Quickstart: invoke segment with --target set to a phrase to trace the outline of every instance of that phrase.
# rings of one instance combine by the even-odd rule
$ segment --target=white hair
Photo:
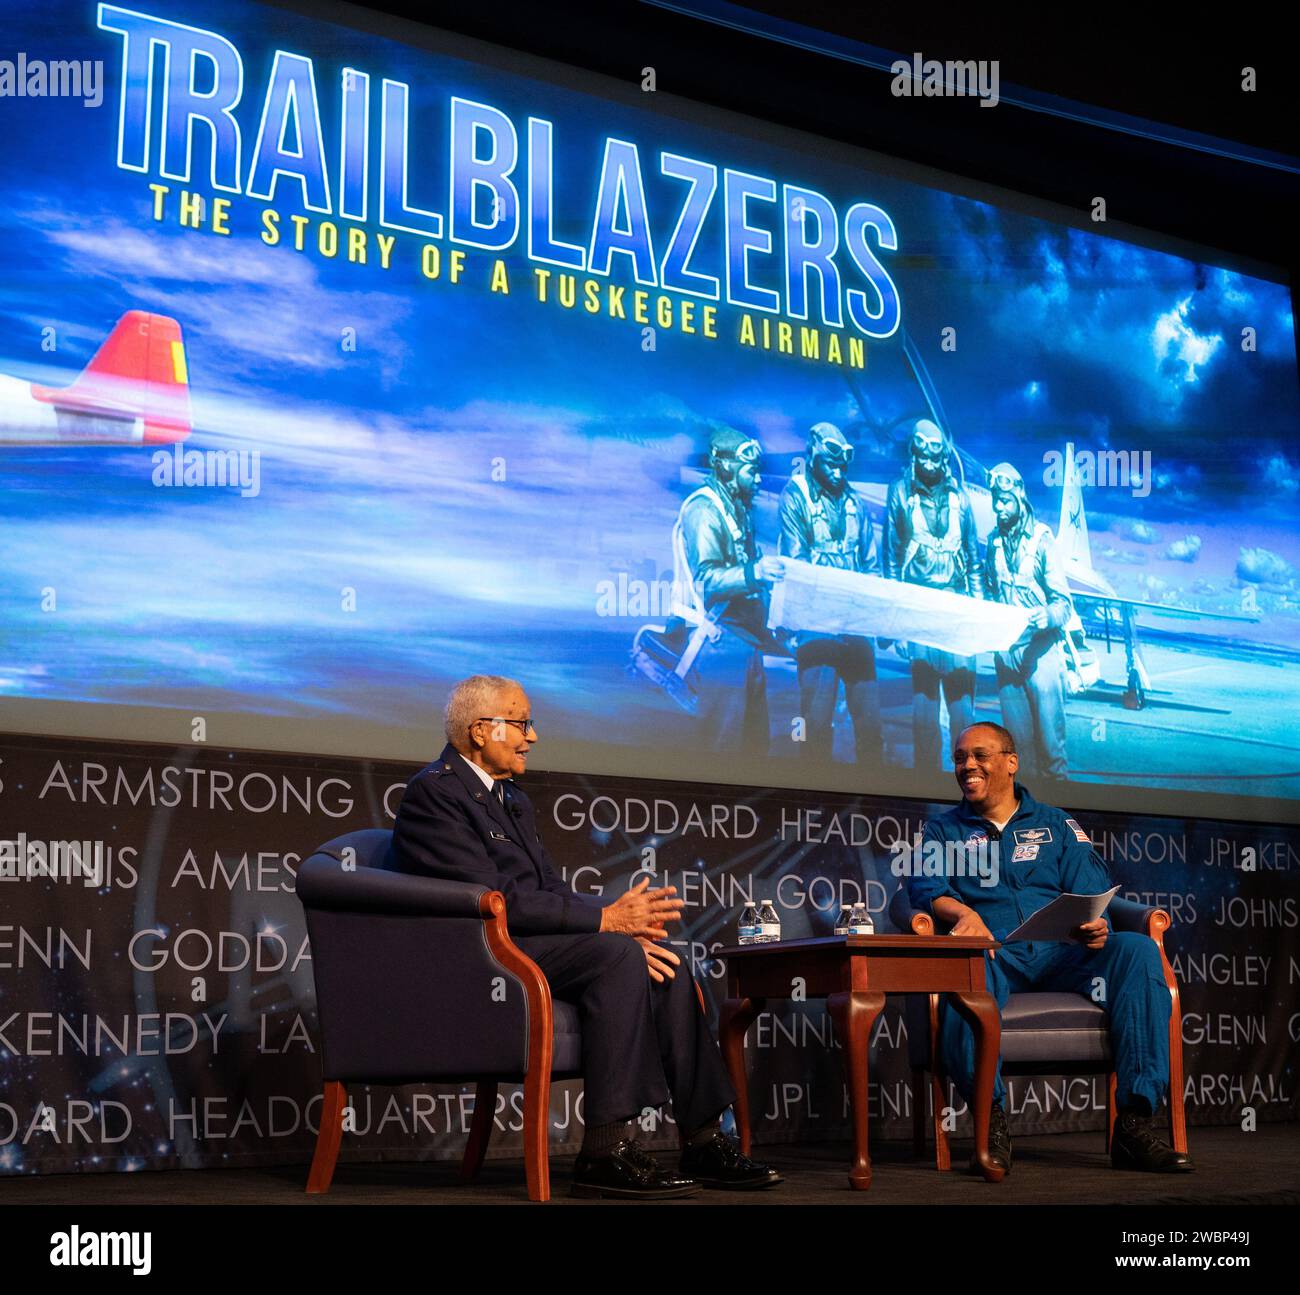
[[[468,677],[453,686],[445,707],[445,733],[448,741],[459,750],[468,745],[468,730],[471,724],[483,716],[492,717],[500,695],[505,692],[522,688],[518,681],[507,677],[481,674]]]

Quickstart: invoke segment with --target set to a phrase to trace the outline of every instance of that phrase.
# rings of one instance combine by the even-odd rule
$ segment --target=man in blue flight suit
[[[1107,867],[1078,823],[1057,809],[1038,802],[1014,779],[1019,763],[1011,733],[1000,725],[980,722],[963,730],[955,741],[954,770],[964,799],[958,806],[926,822],[921,844],[996,847],[997,869],[951,868],[941,876],[908,876],[908,893],[914,906],[929,911],[955,935],[1001,939],[1061,893],[1098,894],[1111,888]],[[1111,1145],[1114,1167],[1169,1173],[1193,1169],[1189,1156],[1176,1151],[1156,1133],[1152,1117],[1168,1087],[1168,1033],[1171,1004],[1156,943],[1142,934],[1110,931],[1104,917],[1075,929],[1075,943],[1014,943],[985,956],[987,983],[1001,1010],[1011,993],[1032,989],[1082,993],[1099,1001],[1107,1012],[1117,1080],[1116,1098],[1119,1109]],[[946,1069],[967,1102],[973,1096],[974,1040],[972,1029],[946,1004],[941,1021],[940,1051]],[[1011,1168],[1011,1146],[999,1063],[990,1128],[990,1156],[1006,1170]]]
[[[987,544],[984,578],[988,598],[1031,609],[1026,632],[1005,652],[995,653],[995,667],[1004,723],[1014,736],[1028,773],[1056,782],[1067,780],[1064,635],[1073,610],[1068,583],[1056,557],[1051,528],[1037,522],[1020,473],[1006,462],[990,470],[989,482],[996,527]]]
[[[870,516],[848,481],[847,472],[855,451],[841,430],[827,421],[810,428],[805,471],[793,473],[780,498],[780,555],[823,566],[878,576],[881,572]],[[796,637],[796,656],[802,715],[807,726],[803,751],[808,758],[830,760],[833,752],[833,719],[841,683],[853,725],[856,762],[878,765],[881,760],[881,723],[876,663],[872,640],[868,637],[800,632]]]
[[[478,674],[455,685],[446,706],[447,745],[439,758],[410,779],[395,819],[394,852],[398,871],[486,885],[504,894],[510,938],[543,971],[554,997],[576,1004],[581,1018],[585,1124],[584,1141],[574,1169],[573,1195],[658,1200],[697,1193],[702,1186],[735,1189],[767,1188],[782,1181],[777,1172],[744,1156],[719,1127],[719,1117],[736,1096],[698,1000],[694,978],[675,953],[660,942],[683,906],[672,887],[650,890],[645,880],[609,903],[574,893],[559,876],[540,840],[531,803],[512,779],[523,773],[536,735],[526,694],[515,680]],[[636,1117],[670,1100],[684,1145],[678,1173],[661,1170],[636,1139]]]

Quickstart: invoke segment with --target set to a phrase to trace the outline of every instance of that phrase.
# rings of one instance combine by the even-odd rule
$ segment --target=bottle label
[[[779,940],[780,936],[780,923],[765,922],[760,924],[759,929],[759,933],[763,938],[775,940]]]

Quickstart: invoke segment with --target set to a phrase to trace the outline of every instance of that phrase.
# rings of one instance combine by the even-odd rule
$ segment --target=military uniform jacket
[[[1099,894],[1112,887],[1106,863],[1098,855],[1081,825],[1058,809],[1036,802],[1022,785],[1015,784],[1020,808],[1000,831],[964,802],[928,821],[922,835],[922,846],[932,841],[978,847],[995,841],[999,847],[996,885],[984,885],[980,876],[908,876],[908,894],[913,906],[932,913],[933,900],[947,895],[977,911],[995,939],[999,940],[1062,893]],[[913,857],[913,872],[918,868],[918,858]]]
[[[511,781],[508,807],[489,790],[450,743],[439,758],[410,779],[399,807],[394,830],[394,851],[397,871],[485,885],[504,894],[511,934],[592,933],[599,931],[603,904],[573,893],[557,873],[537,833],[535,815],[529,799]]]
[[[1067,579],[1056,556],[1051,530],[1044,524],[1038,523],[1008,538],[995,528],[987,543],[984,580],[987,597],[1001,602],[1031,608],[1045,607],[1047,612],[1047,627],[1042,630],[1027,629],[1006,653],[999,654],[1015,671],[1020,669],[1029,648],[1036,638],[1048,645],[1064,639],[1063,629],[1074,612]]]
[[[795,474],[788,482],[781,495],[779,552],[783,555],[813,563],[868,574],[881,574],[872,525],[865,507],[849,485],[839,497],[823,492],[807,474]]]
[[[884,574],[890,578],[976,597],[983,597],[978,531],[967,493],[948,474],[932,488],[917,481],[910,468],[891,484],[887,496],[883,543]]]
[[[768,648],[772,641],[767,629],[767,603],[765,587],[754,572],[760,553],[753,530],[752,518],[748,510],[737,510],[730,499],[709,485],[693,492],[682,504],[679,521],[688,573],[706,609],[716,621],[755,646]]]

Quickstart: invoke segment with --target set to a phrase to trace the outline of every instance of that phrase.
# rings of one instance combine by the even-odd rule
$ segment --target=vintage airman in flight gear
[[[780,509],[780,554],[814,564],[874,575],[882,573],[871,522],[865,505],[848,482],[848,470],[855,450],[842,431],[830,422],[819,422],[810,429],[805,470],[793,473],[782,494]],[[799,632],[795,638],[801,710],[806,726],[803,751],[808,757],[830,760],[833,748],[833,718],[842,682],[853,727],[857,762],[878,764],[882,758],[879,690],[873,640],[860,636]]]
[[[891,484],[887,498],[883,545],[884,574],[892,579],[979,598],[983,596],[977,529],[969,495],[950,470],[952,447],[948,434],[929,419],[918,419],[910,439],[908,464],[899,478]],[[924,645],[909,644],[913,693],[914,768],[937,772],[942,766],[940,695],[947,704],[950,732],[957,733],[974,721],[975,657],[957,655]]]
[[[1066,662],[1063,648],[1064,630],[1074,611],[1068,583],[1056,556],[1053,534],[1047,525],[1036,521],[1020,472],[1006,462],[990,470],[989,481],[996,526],[986,548],[984,583],[989,598],[1030,609],[1030,623],[1020,638],[1007,651],[994,654],[1003,721],[1014,737],[1024,769],[1056,781],[1068,778],[1066,750]]]
[[[713,424],[709,433],[709,479],[683,501],[673,530],[675,614],[692,627],[691,648],[698,674],[700,742],[713,750],[745,749],[765,756],[769,746],[769,718],[763,653],[782,651],[767,627],[768,593],[783,573],[780,557],[762,555],[755,538],[752,511],[760,480],[761,445],[756,439],[726,425]]]

